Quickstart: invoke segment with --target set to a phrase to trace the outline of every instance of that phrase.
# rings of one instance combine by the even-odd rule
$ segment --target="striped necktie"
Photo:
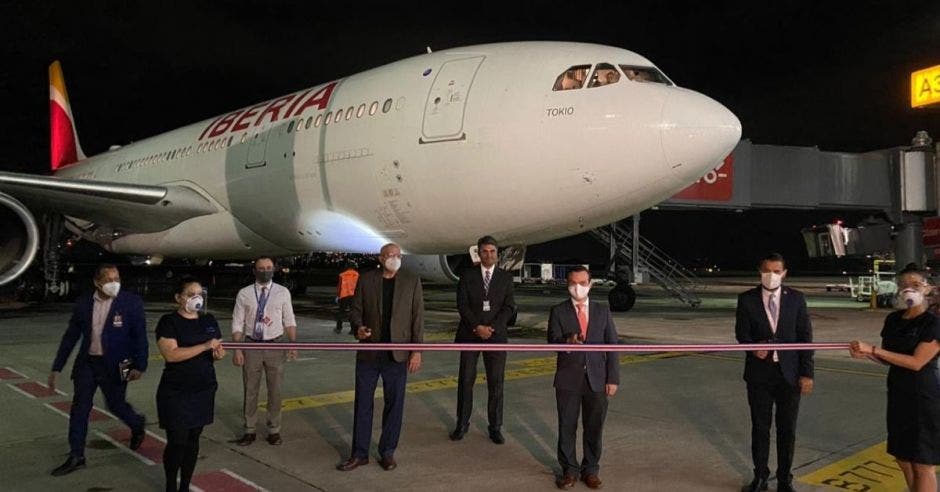
[[[489,270],[485,270],[483,281],[484,294],[488,296],[488,292],[491,278],[490,276],[490,272]]]

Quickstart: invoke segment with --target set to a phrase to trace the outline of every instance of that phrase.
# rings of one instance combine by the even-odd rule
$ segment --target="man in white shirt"
[[[279,350],[274,344],[283,340],[285,333],[289,342],[296,342],[296,323],[291,301],[290,291],[285,287],[273,282],[274,262],[272,258],[264,256],[254,261],[255,283],[240,290],[237,296],[232,321],[232,337],[235,342],[248,342],[262,344],[271,344],[271,348],[263,350],[237,350],[233,358],[234,365],[243,367],[245,433],[237,444],[241,446],[250,445],[256,438],[256,422],[262,370],[265,375],[267,391],[267,412],[268,444],[277,445],[282,443],[280,435],[281,411],[281,398],[280,387],[283,376],[285,360],[296,360],[296,350]]]

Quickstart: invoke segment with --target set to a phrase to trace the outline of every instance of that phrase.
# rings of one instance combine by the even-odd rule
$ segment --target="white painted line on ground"
[[[147,465],[155,465],[156,463],[148,458],[142,455],[137,453],[104,433],[99,431],[95,431],[95,434],[108,441],[121,450],[133,456],[141,461]]]
[[[67,396],[68,394],[56,388],[53,391],[62,396]],[[48,385],[38,381],[35,381],[38,385],[47,389],[49,389]]]
[[[220,470],[227,475],[247,485],[255,488],[259,491],[264,492],[269,492],[268,490],[249,480],[227,469],[223,468]]]
[[[24,378],[28,378],[26,375],[8,366],[7,366],[4,368]]]
[[[37,399],[35,396],[21,389],[10,383],[5,384],[15,391],[32,399]]]
[[[55,407],[49,403],[45,403],[44,406],[68,419],[70,418],[69,414],[67,414],[63,411]]]

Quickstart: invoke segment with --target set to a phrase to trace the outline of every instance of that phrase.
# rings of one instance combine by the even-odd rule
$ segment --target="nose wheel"
[[[634,307],[636,300],[636,292],[629,284],[623,283],[619,283],[608,293],[608,299],[609,305],[612,311],[621,312],[625,312],[630,310]]]

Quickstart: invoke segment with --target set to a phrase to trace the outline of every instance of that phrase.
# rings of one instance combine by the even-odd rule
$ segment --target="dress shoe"
[[[588,488],[595,489],[600,489],[602,486],[602,482],[597,475],[593,474],[583,474],[582,477],[582,481],[586,484]]]
[[[245,433],[237,442],[237,446],[247,446],[253,443],[256,439],[256,433]]]
[[[267,442],[271,445],[278,445],[282,444],[282,440],[279,434],[280,433],[271,433],[273,434],[269,434],[267,438]]]
[[[393,456],[389,455],[379,459],[379,464],[385,471],[389,471],[393,470],[398,466]]]
[[[464,428],[456,428],[450,435],[450,440],[455,441],[457,441],[462,440],[468,429]]]
[[[557,478],[556,481],[556,485],[558,488],[563,490],[573,488],[576,483],[577,479],[574,475],[564,475]]]
[[[68,474],[74,471],[85,467],[86,463],[84,457],[76,457],[70,455],[67,460],[63,464],[52,471],[50,475],[56,476],[60,476]]]
[[[145,429],[141,429],[136,432],[132,432],[129,443],[129,447],[131,450],[135,450],[139,449],[145,438],[146,434]]]
[[[779,482],[777,488],[777,492],[795,492],[795,490],[791,482]]]
[[[504,444],[505,440],[503,436],[499,430],[490,430],[489,435],[490,439],[496,444]]]
[[[764,478],[754,478],[750,484],[743,487],[741,492],[755,492],[764,491],[768,490],[767,480]]]
[[[349,459],[341,463],[336,466],[337,470],[344,471],[350,471],[360,466],[368,464],[369,462],[368,458],[350,457]]]

